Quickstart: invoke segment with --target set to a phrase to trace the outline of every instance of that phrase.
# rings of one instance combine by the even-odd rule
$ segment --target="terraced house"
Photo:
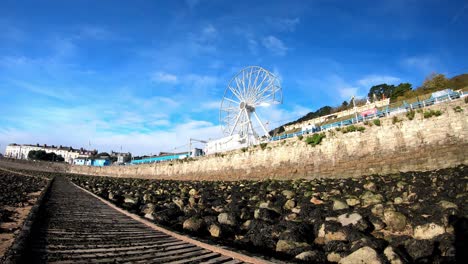
[[[82,148],[76,149],[72,147],[61,146],[49,146],[46,144],[42,145],[38,144],[34,145],[28,144],[17,144],[13,143],[6,146],[5,157],[9,158],[20,159],[28,159],[28,153],[31,151],[35,151],[42,150],[48,153],[54,153],[63,157],[65,161],[71,164],[75,158],[80,157],[92,155],[93,151],[90,151]]]

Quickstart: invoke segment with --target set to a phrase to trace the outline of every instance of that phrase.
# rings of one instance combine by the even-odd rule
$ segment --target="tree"
[[[396,86],[392,93],[390,97],[392,101],[396,100],[398,97],[402,96],[409,91],[413,90],[412,89],[412,85],[409,83],[401,83],[397,86]]]
[[[430,91],[435,91],[445,89],[449,87],[450,83],[449,79],[446,78],[444,74],[431,73],[428,77],[427,76],[422,86],[425,90]]]
[[[380,84],[378,85],[372,86],[369,91],[368,96],[369,98],[373,98],[374,93],[378,99],[379,100],[383,98],[384,95],[386,99],[387,98],[391,97],[391,96],[395,89],[395,86],[393,85],[384,84]]]
[[[346,101],[343,101],[342,105],[341,106],[345,108],[350,104]]]

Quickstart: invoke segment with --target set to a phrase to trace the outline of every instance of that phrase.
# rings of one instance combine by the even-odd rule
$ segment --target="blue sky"
[[[354,95],[363,96],[374,84],[408,82],[418,87],[430,72],[445,73],[448,77],[468,72],[468,1],[409,0],[365,1],[224,1],[206,0],[166,1],[34,1],[3,0],[0,4],[0,146],[2,153],[7,143],[41,143],[80,146],[107,151],[120,149],[140,154],[182,150],[189,137],[204,139],[222,137],[218,119],[220,102],[230,78],[245,66],[258,65],[270,70],[280,78],[283,89],[284,104],[258,110],[260,117],[272,128],[297,118],[324,105],[337,105]]]

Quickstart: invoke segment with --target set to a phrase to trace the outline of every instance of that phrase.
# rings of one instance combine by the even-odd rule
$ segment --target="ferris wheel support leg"
[[[247,136],[248,145],[251,145],[250,142],[250,135],[247,133],[250,131],[254,134],[251,136],[255,137],[254,131],[252,125],[251,118],[250,116],[252,112],[248,112],[245,108],[244,110],[246,113],[248,122],[248,126],[249,128],[246,134]],[[252,142],[252,146],[254,144],[257,142]]]
[[[230,130],[230,135],[231,137],[237,125],[242,114],[242,110],[241,112],[239,112],[236,118],[236,120],[233,127],[232,128],[231,132]]]
[[[261,121],[260,120],[260,119],[256,113],[257,112],[253,112],[254,115],[257,120],[262,128],[265,134],[265,137],[266,135],[269,139],[270,137],[270,136],[268,132]]]

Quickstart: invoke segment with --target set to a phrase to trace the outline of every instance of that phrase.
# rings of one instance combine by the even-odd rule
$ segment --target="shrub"
[[[452,109],[456,112],[463,112],[463,109],[459,106],[457,106]]]
[[[341,127],[336,127],[335,130],[339,132],[340,130],[341,132]]]
[[[303,137],[303,135],[299,135],[298,138],[298,140],[302,141]]]
[[[374,119],[373,121],[374,125],[379,126],[381,125],[381,123],[380,119]]]
[[[408,112],[407,111],[406,115],[409,120],[413,120],[415,116],[415,112],[416,111],[412,110]]]
[[[323,133],[319,133],[315,134],[306,138],[305,141],[308,144],[312,146],[314,146],[320,144],[323,138],[325,138],[325,134]]]
[[[402,120],[399,120],[397,116],[393,116],[392,120],[392,124],[395,124],[401,121]]]
[[[423,115],[425,119],[426,118],[429,118],[433,116],[438,116],[442,115],[442,111],[440,110],[435,110],[437,111],[431,110],[427,110],[429,111],[425,111]]]
[[[366,131],[365,130],[365,127],[359,126],[358,128],[357,126],[357,131],[362,132]]]
[[[260,148],[263,150],[267,147],[268,143],[260,143]]]
[[[245,147],[241,148],[242,153],[243,152],[245,152],[249,149],[246,147]]]
[[[373,124],[372,123],[368,121],[364,121],[364,123],[363,124],[368,126],[372,126]]]
[[[342,132],[344,133],[353,132],[357,130],[357,129],[354,125],[350,125],[348,126],[344,128],[343,128]]]

